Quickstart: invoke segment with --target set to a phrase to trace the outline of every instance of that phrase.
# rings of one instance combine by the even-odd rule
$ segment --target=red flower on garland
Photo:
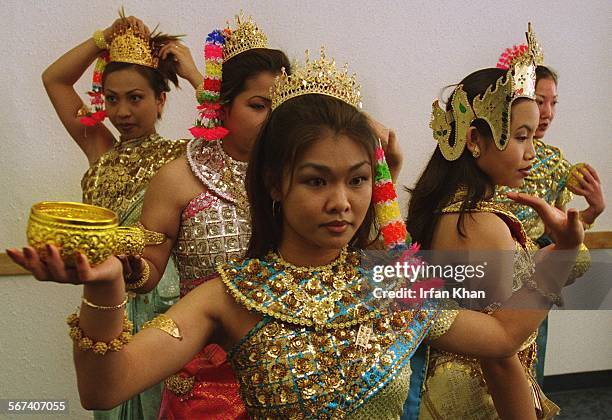
[[[396,199],[397,195],[394,187],[391,182],[386,182],[385,184],[377,186],[373,189],[373,194],[372,198],[374,203],[389,201]]]

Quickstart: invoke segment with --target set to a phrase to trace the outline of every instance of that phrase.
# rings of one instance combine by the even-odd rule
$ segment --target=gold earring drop
[[[477,158],[480,156],[480,151],[478,147],[479,146],[475,146],[474,150],[471,152],[473,157],[476,159]]]

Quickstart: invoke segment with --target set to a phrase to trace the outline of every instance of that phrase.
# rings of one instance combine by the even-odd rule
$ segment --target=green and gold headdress
[[[448,112],[441,108],[438,100],[433,102],[430,127],[444,157],[450,161],[458,159],[462,154],[466,144],[466,133],[472,123],[475,119],[482,119],[486,121],[491,129],[494,141],[499,150],[503,150],[507,147],[510,136],[510,112],[512,104],[517,98],[526,98],[535,99],[536,66],[534,53],[541,50],[530,27],[527,33],[528,48],[524,53],[514,59],[506,74],[498,79],[495,84],[489,87],[484,94],[475,97],[471,105],[461,84],[456,87],[452,96],[451,108]],[[451,139],[451,125],[455,122],[455,137]]]

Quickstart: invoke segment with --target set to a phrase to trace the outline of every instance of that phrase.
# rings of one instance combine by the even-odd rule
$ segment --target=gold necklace
[[[301,310],[301,316],[310,318],[317,327],[323,325],[334,315],[336,303],[342,298],[356,272],[354,269],[344,269],[348,253],[346,245],[336,259],[327,265],[315,267],[304,267],[294,265],[284,260],[280,253],[274,254],[275,268],[283,270],[284,274],[271,284],[272,288],[284,289],[291,291]],[[308,279],[307,283],[302,287],[301,282]],[[332,291],[325,292],[323,285]]]

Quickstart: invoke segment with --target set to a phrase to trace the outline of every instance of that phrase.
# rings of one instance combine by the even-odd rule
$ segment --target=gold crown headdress
[[[460,157],[465,147],[467,130],[475,119],[482,119],[486,121],[491,129],[495,144],[499,150],[503,150],[507,147],[510,136],[510,113],[512,103],[519,98],[526,98],[535,99],[535,83],[536,79],[534,59],[530,49],[522,54],[520,60],[515,60],[505,75],[499,78],[494,85],[488,87],[484,94],[475,97],[471,106],[462,85],[458,85],[455,89],[451,103],[451,108],[448,112],[440,108],[438,99],[432,103],[432,115],[430,125],[436,140],[445,159],[452,161]],[[451,122],[455,122],[455,133],[454,140],[450,138]]]
[[[129,25],[125,25],[121,29],[114,33],[110,44],[109,53],[111,62],[120,62],[136,64],[154,68],[158,68],[159,59],[154,52],[154,46],[151,38],[137,32]]]
[[[360,87],[357,83],[355,74],[349,75],[347,64],[341,70],[336,67],[335,60],[328,61],[325,55],[324,46],[320,49],[320,59],[311,61],[307,50],[304,66],[296,65],[292,70],[292,75],[287,75],[283,70],[271,89],[272,111],[289,99],[308,94],[321,94],[336,98],[359,109],[362,107]]]
[[[246,18],[241,10],[240,14],[235,16],[236,28],[232,31],[229,27],[228,21],[226,32],[230,35],[226,39],[223,51],[225,61],[247,50],[258,48],[268,48],[268,43],[267,36],[263,33],[251,17]]]
[[[101,45],[95,44],[104,50],[96,60],[92,84],[92,89],[89,93],[92,110],[84,104],[77,113],[81,123],[87,126],[93,126],[103,121],[107,117],[104,108],[104,101],[102,91],[102,81],[105,68],[108,62],[119,62],[135,64],[157,69],[159,64],[158,49],[169,41],[179,40],[184,35],[170,35],[158,32],[157,28],[149,35],[142,34],[133,27],[125,17],[124,8],[120,8],[119,15],[122,20],[120,27],[112,34],[112,40],[108,46],[101,31],[95,31],[94,36],[94,41],[98,33],[102,36]]]

